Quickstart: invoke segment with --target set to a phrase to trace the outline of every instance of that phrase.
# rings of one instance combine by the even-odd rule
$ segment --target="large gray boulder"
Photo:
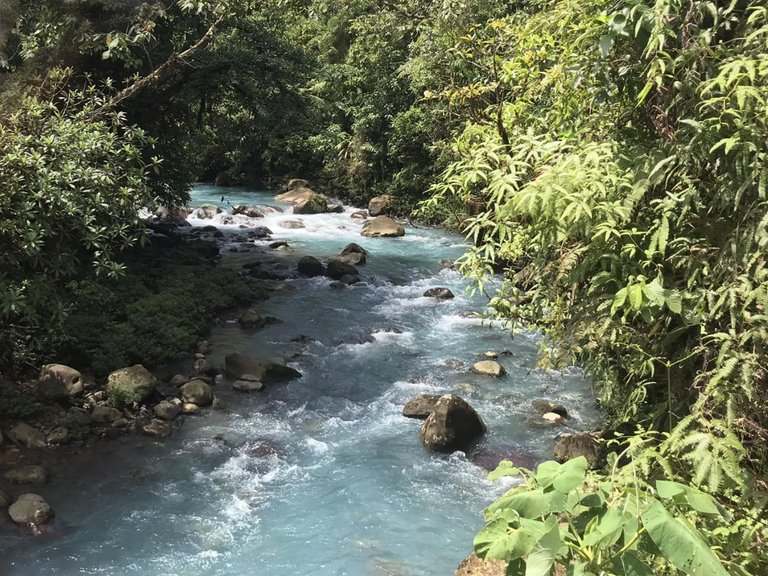
[[[310,200],[317,193],[308,187],[305,186],[291,189],[274,197],[276,201],[284,202],[294,204],[300,201]]]
[[[154,389],[156,384],[156,378],[145,367],[140,364],[116,370],[107,377],[106,389],[107,396],[115,405],[122,406],[145,400]]]
[[[358,276],[358,272],[354,265],[335,258],[329,261],[324,275],[334,280],[341,280],[345,275],[354,276]]]
[[[44,434],[40,431],[27,424],[22,422],[10,429],[7,433],[8,438],[17,445],[27,448],[41,448],[46,446],[46,439]]]
[[[232,209],[232,215],[243,215],[252,218],[261,218],[265,216],[259,209],[255,207],[242,204],[237,204]]]
[[[404,227],[391,218],[384,216],[380,216],[366,221],[361,229],[361,235],[365,237],[397,237],[402,236],[406,233]]]
[[[293,213],[305,215],[310,214],[319,214],[328,212],[328,200],[326,196],[316,193],[311,194],[294,202]]]
[[[298,272],[303,276],[311,277],[322,276],[325,274],[325,268],[321,262],[316,258],[312,256],[303,256],[298,263]]]
[[[32,528],[32,527],[45,525],[53,519],[54,515],[54,511],[40,495],[32,493],[26,493],[19,496],[13,504],[9,507],[8,511],[12,520],[18,524]]]
[[[225,375],[234,380],[257,381],[267,384],[270,383],[282,382],[301,377],[301,373],[292,368],[280,363],[270,361],[263,358],[253,358],[240,353],[234,353],[225,356]]]
[[[41,370],[39,378],[39,389],[41,393],[45,398],[53,400],[61,400],[73,398],[82,395],[85,385],[82,375],[78,370],[62,364],[46,364]]]
[[[404,406],[402,414],[406,417],[424,420],[433,412],[437,403],[441,396],[437,395],[424,394],[420,394],[410,399]]]
[[[423,445],[431,450],[439,452],[452,452],[458,450],[464,450],[486,432],[486,427],[481,418],[471,406],[461,398],[450,393],[439,398],[435,405],[434,409],[424,422],[421,428],[421,440]]]
[[[390,207],[392,203],[391,196],[387,195],[381,195],[373,198],[369,201],[368,208],[368,212],[372,217],[376,217],[384,214]]]
[[[211,387],[208,383],[198,379],[196,379],[182,385],[179,389],[183,403],[192,403],[201,406],[209,406],[213,400],[213,395]]]

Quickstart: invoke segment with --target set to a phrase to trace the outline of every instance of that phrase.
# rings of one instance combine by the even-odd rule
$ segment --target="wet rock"
[[[507,562],[497,559],[482,560],[474,554],[470,554],[459,566],[453,576],[505,576],[507,573]]]
[[[232,215],[243,215],[252,218],[261,218],[265,216],[258,208],[250,206],[243,204],[237,204],[232,209]]]
[[[154,406],[153,411],[158,418],[162,420],[172,420],[178,416],[181,411],[181,406],[168,400],[161,402]]]
[[[261,358],[253,358],[240,353],[234,353],[226,356],[225,361],[225,372],[228,377],[234,380],[247,379],[243,376],[249,375],[248,379],[257,380],[266,384],[277,382],[282,382],[301,377],[301,373],[292,368],[280,363],[271,361]]]
[[[316,339],[310,336],[302,334],[291,338],[290,341],[295,343],[304,344],[309,344],[317,341]]]
[[[44,398],[54,400],[58,400],[74,398],[83,394],[85,388],[85,384],[82,375],[78,370],[62,364],[49,364],[44,366],[41,370],[39,378],[39,389]]]
[[[352,219],[357,220],[365,220],[369,217],[366,211],[354,211],[350,216]]]
[[[233,382],[232,387],[237,390],[245,392],[249,392],[260,391],[264,389],[264,384],[258,380],[242,379],[238,379]]]
[[[333,257],[333,260],[337,260],[354,266],[366,264],[366,258],[364,254],[358,253],[351,253],[346,255]]]
[[[305,228],[305,224],[300,220],[285,220],[281,222],[280,221],[279,226],[286,229],[300,229]]]
[[[369,201],[368,208],[368,212],[372,217],[376,217],[384,214],[391,205],[392,201],[391,196],[387,195],[381,195],[373,198]]]
[[[454,267],[454,263],[452,260],[448,259],[442,259],[440,262],[440,266],[443,268],[448,268],[453,269]]]
[[[493,351],[487,351],[482,354],[483,357],[487,359],[494,360],[498,359],[499,355],[497,352]]]
[[[307,201],[319,193],[306,186],[291,189],[274,197],[276,201],[284,202],[292,204],[296,204],[300,201]]]
[[[334,280],[341,280],[343,276],[347,275],[354,276],[358,276],[358,270],[352,265],[337,259],[331,259],[328,263],[325,273],[326,276]]]
[[[199,342],[197,346],[196,352],[201,354],[206,355],[210,354],[212,350],[210,343],[206,340],[202,340],[204,341]]]
[[[404,405],[402,413],[405,417],[424,420],[433,412],[437,403],[441,396],[439,395],[420,394],[413,397]]]
[[[264,327],[267,323],[265,318],[260,315],[255,309],[249,309],[238,319],[238,323],[244,328],[253,329],[259,329]]]
[[[1,490],[0,491],[0,508],[3,508],[7,506],[11,503],[11,500],[10,496]]]
[[[499,363],[492,360],[486,360],[475,363],[471,368],[471,371],[477,374],[499,377],[505,375],[506,371]]]
[[[169,423],[160,419],[153,419],[149,424],[145,425],[141,428],[142,432],[146,435],[157,438],[163,438],[168,436],[171,432],[171,427]]]
[[[185,384],[180,387],[181,398],[184,403],[192,403],[201,406],[208,406],[212,403],[213,397],[211,386],[207,383],[199,379],[195,379]]]
[[[448,359],[445,361],[445,365],[450,368],[454,369],[458,369],[464,366],[463,362],[457,359]]]
[[[199,207],[193,211],[192,215],[199,219],[212,219],[218,214],[222,212],[222,209],[214,205],[210,204],[204,204]]]
[[[261,239],[269,237],[273,233],[268,227],[264,226],[258,226],[247,231],[248,238],[255,239]]]
[[[111,423],[120,419],[124,416],[121,411],[113,407],[104,405],[95,406],[91,413],[91,419],[94,423],[103,424]]]
[[[323,194],[313,193],[302,198],[294,202],[293,213],[305,215],[319,214],[328,212],[328,199]]]
[[[190,403],[184,403],[181,407],[181,413],[187,415],[195,414],[199,412],[200,408],[196,404]]]
[[[156,379],[145,367],[139,364],[129,367],[120,369],[113,372],[108,376],[107,380],[106,389],[107,397],[116,401],[121,405],[145,400],[150,393],[155,390]]]
[[[425,297],[430,297],[440,299],[452,299],[455,297],[451,290],[447,288],[443,287],[438,287],[434,288],[431,288],[425,291],[423,295]]]
[[[590,467],[594,468],[598,467],[602,460],[602,448],[598,441],[591,435],[587,433],[577,433],[575,434],[563,435],[558,438],[554,447],[554,456],[555,460],[561,463],[580,456],[584,456],[589,463]]]
[[[358,345],[362,344],[375,342],[375,338],[372,334],[364,333],[352,333],[336,339],[334,340],[334,344],[338,346],[341,345]]]
[[[344,213],[344,206],[342,202],[336,199],[328,199],[327,206],[327,212],[332,213]]]
[[[195,360],[193,367],[195,374],[200,375],[215,376],[217,372],[216,366],[207,358],[203,357]]]
[[[566,408],[559,404],[552,403],[546,400],[537,399],[532,401],[531,404],[533,410],[540,414],[554,413],[564,418],[568,418],[569,416]]]
[[[481,418],[471,406],[461,398],[452,394],[448,394],[440,397],[435,404],[434,409],[424,422],[420,433],[422,444],[429,449],[438,452],[452,452],[458,450],[465,450],[474,441],[486,432],[486,428]]]
[[[288,242],[286,241],[277,241],[269,244],[269,248],[271,249],[275,249],[288,248],[290,247]]]
[[[358,263],[352,262],[353,264],[357,265],[365,263],[365,257],[369,252],[356,243],[348,243],[342,250],[340,254],[341,257],[345,257],[353,255],[360,255],[363,259]]]
[[[7,435],[10,440],[21,447],[30,448],[41,448],[46,446],[46,440],[44,434],[38,430],[23,422],[18,424],[8,431]]]
[[[169,382],[170,385],[177,388],[189,381],[190,380],[186,376],[179,374],[175,374]]]
[[[325,274],[325,269],[322,263],[316,258],[312,256],[303,256],[298,263],[298,272],[303,276],[311,277],[322,276]]]
[[[45,525],[53,519],[54,515],[54,511],[41,495],[30,493],[26,493],[20,495],[13,504],[9,507],[8,511],[12,520],[19,525],[32,527]]]
[[[7,480],[15,484],[44,484],[47,480],[46,470],[41,466],[35,465],[28,465],[9,470],[2,476]]]
[[[405,228],[389,217],[383,216],[379,216],[365,222],[361,230],[361,235],[365,237],[397,237],[405,235]]]
[[[548,422],[551,422],[558,425],[565,425],[565,419],[560,415],[553,412],[548,412],[542,415],[542,419]]]
[[[204,359],[205,357],[205,355],[201,353],[196,353],[195,355],[195,359],[198,360]]]
[[[53,429],[48,435],[47,440],[49,444],[56,445],[65,443],[70,439],[70,433],[67,427],[60,426]]]
[[[353,285],[361,282],[361,278],[356,275],[344,274],[338,281],[346,285]]]
[[[334,281],[329,284],[330,288],[334,290],[340,290],[345,289],[347,285],[340,281]]]

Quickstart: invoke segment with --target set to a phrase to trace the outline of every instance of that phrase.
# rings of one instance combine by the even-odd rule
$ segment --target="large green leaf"
[[[655,576],[652,569],[632,551],[628,551],[615,560],[613,564],[613,571],[624,576]]]
[[[727,572],[704,538],[696,528],[682,516],[673,516],[660,501],[654,499],[649,508],[641,514],[641,520],[651,539],[671,563],[680,570],[691,576],[728,576]]]
[[[490,481],[494,481],[502,477],[511,476],[520,476],[520,470],[510,461],[506,460],[502,460],[499,464],[496,469],[492,471],[488,474],[488,478]]]
[[[570,460],[562,464],[552,461],[548,461],[539,465],[536,472],[536,480],[544,488],[552,487],[556,490],[563,493],[567,493],[583,483],[588,465],[588,463],[585,457],[581,456],[580,457]]]
[[[547,521],[547,528],[545,533],[540,537],[533,550],[526,559],[526,569],[525,576],[548,576],[561,544],[561,537],[556,517],[552,516]]]
[[[694,487],[671,481],[660,480],[656,482],[656,489],[660,498],[665,499],[672,499],[676,504],[685,505],[698,512],[705,514],[721,514],[721,511],[713,497]]]

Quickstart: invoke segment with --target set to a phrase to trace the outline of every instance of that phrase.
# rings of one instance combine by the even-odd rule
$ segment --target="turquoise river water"
[[[285,209],[252,222],[272,229],[272,240],[288,240],[289,250],[270,250],[260,241],[257,248],[294,271],[299,257],[309,254],[325,260],[353,241],[369,250],[368,263],[359,269],[366,282],[341,290],[330,289],[328,278],[288,278],[296,290],[271,297],[258,308],[285,321],[254,332],[240,329],[235,322],[222,322],[209,337],[214,362],[233,351],[274,358],[301,352],[290,364],[302,372],[303,378],[250,395],[236,392],[223,381],[214,388],[229,410],[210,410],[190,418],[164,442],[134,435],[102,444],[92,452],[80,455],[39,490],[57,511],[58,535],[35,540],[14,529],[0,531],[0,575],[11,576],[137,575],[142,576],[449,576],[471,549],[472,538],[482,525],[482,510],[510,485],[487,480],[487,471],[472,462],[472,454],[437,455],[427,452],[419,443],[419,421],[402,417],[402,405],[416,393],[457,393],[471,403],[490,429],[478,448],[480,454],[517,453],[532,461],[548,458],[558,430],[531,427],[530,399],[544,398],[565,404],[572,415],[568,425],[579,430],[597,421],[589,386],[577,368],[561,374],[536,368],[537,336],[533,333],[510,334],[464,312],[485,310],[486,298],[465,293],[466,283],[456,271],[441,269],[440,259],[460,257],[467,245],[461,238],[439,230],[406,227],[406,237],[388,239],[362,238],[350,207],[344,213],[300,216],[305,228],[287,230],[280,222],[298,218],[266,192],[198,186],[192,190],[192,206],[210,202],[226,207],[239,203],[279,206]],[[511,351],[499,359],[508,374],[498,380],[469,373],[468,368],[485,350]],[[213,224],[226,232],[239,232],[248,219],[240,216],[223,226],[224,213],[211,220],[191,220],[195,226]],[[421,296],[425,289],[448,286],[457,298],[443,302]],[[446,359],[460,359],[466,366],[457,369],[446,366]],[[290,341],[300,334],[315,339],[306,345]]]

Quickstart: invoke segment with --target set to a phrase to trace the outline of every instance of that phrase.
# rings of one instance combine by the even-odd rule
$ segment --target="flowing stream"
[[[243,330],[235,322],[222,322],[209,337],[215,363],[234,350],[266,358],[287,357],[304,377],[260,393],[242,394],[220,381],[214,390],[228,408],[190,417],[164,442],[136,435],[98,444],[92,451],[78,455],[39,490],[57,511],[57,535],[33,539],[7,527],[0,532],[0,574],[12,576],[73,575],[258,576],[449,576],[471,549],[472,538],[482,525],[482,509],[510,485],[486,481],[487,472],[465,454],[438,455],[427,452],[419,443],[420,421],[402,417],[402,405],[416,393],[456,393],[471,403],[490,429],[479,447],[481,454],[513,453],[532,460],[548,459],[558,429],[531,427],[531,399],[544,398],[565,404],[572,416],[568,425],[579,430],[596,422],[589,386],[578,370],[557,373],[536,368],[537,336],[532,332],[512,335],[464,312],[484,310],[484,297],[465,293],[466,283],[455,270],[441,269],[440,259],[456,259],[467,247],[461,238],[442,231],[406,227],[406,237],[385,239],[363,238],[349,208],[343,213],[296,217],[285,204],[285,213],[273,212],[256,222],[273,230],[272,240],[288,240],[289,249],[274,250],[257,241],[263,256],[286,264],[292,273],[300,256],[332,257],[351,241],[369,250],[368,263],[359,269],[366,282],[334,290],[327,278],[290,278],[295,290],[283,292],[258,305],[260,311],[284,320],[258,331]],[[198,186],[192,190],[192,203],[279,205],[269,193]],[[498,359],[508,374],[498,379],[471,374],[468,369],[486,350],[509,351]],[[448,286],[457,297],[443,302],[421,296],[427,288]],[[193,221],[195,225],[212,224],[235,233],[244,216],[222,226],[222,213],[213,220]],[[287,230],[280,222],[300,218],[306,227]],[[462,360],[464,367],[449,368],[447,359]],[[311,337],[313,341],[291,342],[299,335]]]

